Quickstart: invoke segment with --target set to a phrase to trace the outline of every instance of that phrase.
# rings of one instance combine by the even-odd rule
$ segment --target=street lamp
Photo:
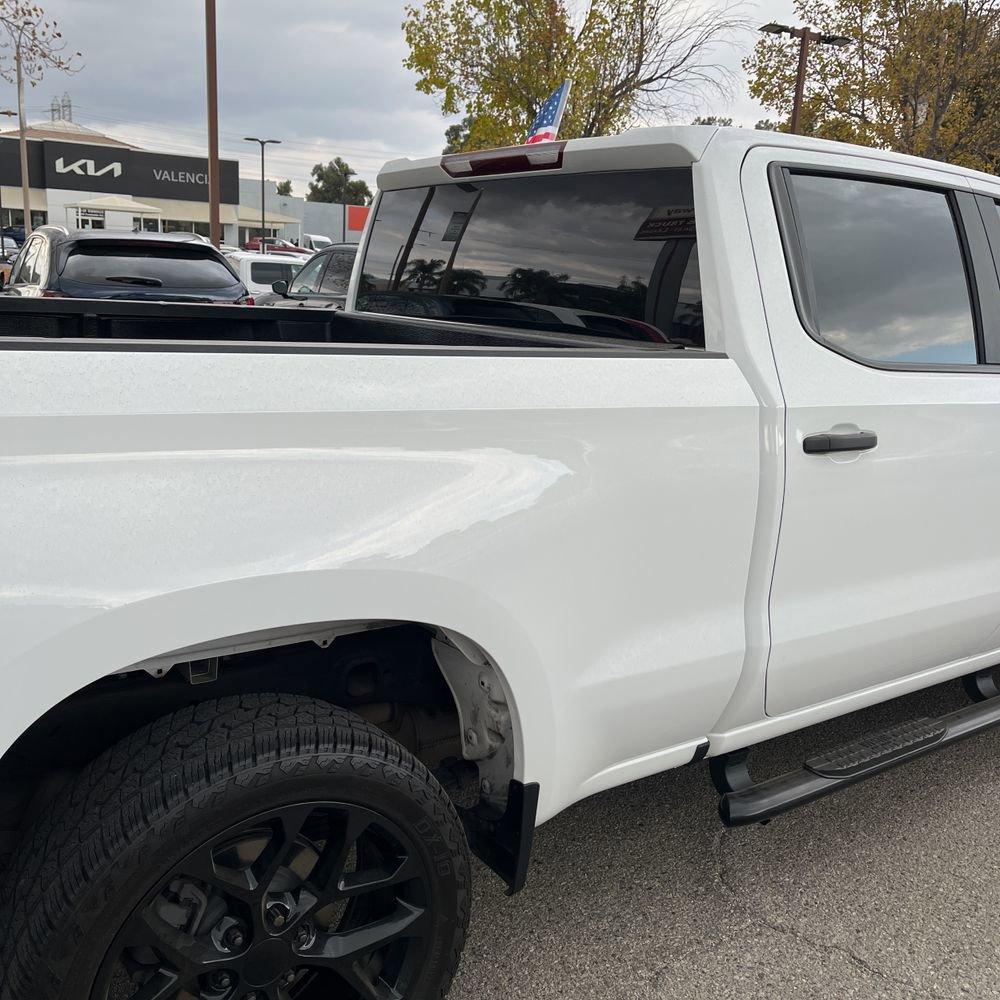
[[[800,119],[803,100],[809,46],[811,42],[838,47],[842,47],[852,44],[852,40],[847,37],[824,33],[815,31],[808,27],[797,28],[772,22],[763,26],[759,30],[764,33],[779,35],[787,34],[800,40],[799,59],[791,123],[791,133],[799,134]]]
[[[2,215],[3,210],[2,201],[2,188],[0,188],[0,255],[4,254],[6,249],[2,237],[3,224]],[[18,112],[10,109],[0,110],[0,116],[5,116],[9,118],[17,117]]]
[[[262,139],[255,137],[244,137],[244,141],[252,142],[256,142],[260,144],[261,157],[261,209],[262,229],[260,243],[261,252],[266,252],[264,242],[266,227],[265,202],[265,148],[267,144],[280,144],[282,140],[272,139]]]

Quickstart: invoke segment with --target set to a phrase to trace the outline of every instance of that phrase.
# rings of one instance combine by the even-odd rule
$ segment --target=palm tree
[[[412,291],[429,291],[438,289],[445,267],[445,261],[441,259],[414,259],[409,262],[404,273],[404,282]]]
[[[455,295],[478,296],[485,289],[487,282],[486,276],[481,270],[469,268],[456,268],[449,273],[442,284],[442,292]]]
[[[542,304],[559,305],[564,301],[564,283],[568,281],[568,274],[554,274],[548,270],[518,267],[512,270],[500,285],[500,290],[513,300]]]

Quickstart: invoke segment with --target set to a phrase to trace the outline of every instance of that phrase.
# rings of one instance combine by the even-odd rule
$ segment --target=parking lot
[[[479,866],[470,938],[452,1000],[540,1000],[569,997],[579,1000],[853,998],[999,997],[997,916],[1000,909],[998,830],[1000,733],[992,733],[926,757],[763,826],[724,831],[704,764],[657,776],[582,802],[539,829],[529,887],[514,900]],[[958,685],[951,683],[764,746],[752,764],[765,776],[797,765],[806,753],[918,715],[948,712],[967,704]]]

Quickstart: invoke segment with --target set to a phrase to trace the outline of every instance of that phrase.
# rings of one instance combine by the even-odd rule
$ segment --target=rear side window
[[[790,183],[797,230],[803,254],[813,322],[821,339],[832,347],[866,361],[900,363],[976,364],[977,352],[973,308],[961,242],[949,196],[943,192],[854,178],[791,174]]]
[[[62,279],[86,284],[136,286],[191,289],[224,288],[233,286],[238,280],[228,266],[209,255],[195,251],[166,248],[111,247],[105,244],[99,247],[77,247],[67,259],[62,272]]]
[[[355,254],[351,252],[332,252],[329,256],[329,263],[323,275],[320,288],[321,293],[333,295],[346,295],[352,272]]]
[[[252,261],[250,265],[250,278],[253,283],[264,285],[269,285],[278,280],[290,281],[294,275],[298,271],[298,267],[287,262],[261,261]]]
[[[596,174],[565,174],[486,180],[387,192],[381,196],[359,283],[357,309],[480,323],[517,326],[629,341],[704,345],[691,169],[675,169]]]

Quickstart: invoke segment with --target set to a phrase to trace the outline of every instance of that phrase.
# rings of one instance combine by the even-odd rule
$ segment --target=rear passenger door
[[[775,154],[758,149],[744,167],[744,190],[752,217],[770,334],[786,406],[784,505],[770,603],[772,646],[767,675],[767,711],[781,714],[961,660],[1000,642],[1000,529],[995,510],[1000,478],[1000,377],[985,366],[988,345],[996,339],[997,282],[977,201],[961,176],[860,158],[795,153],[794,162],[772,162]]]

